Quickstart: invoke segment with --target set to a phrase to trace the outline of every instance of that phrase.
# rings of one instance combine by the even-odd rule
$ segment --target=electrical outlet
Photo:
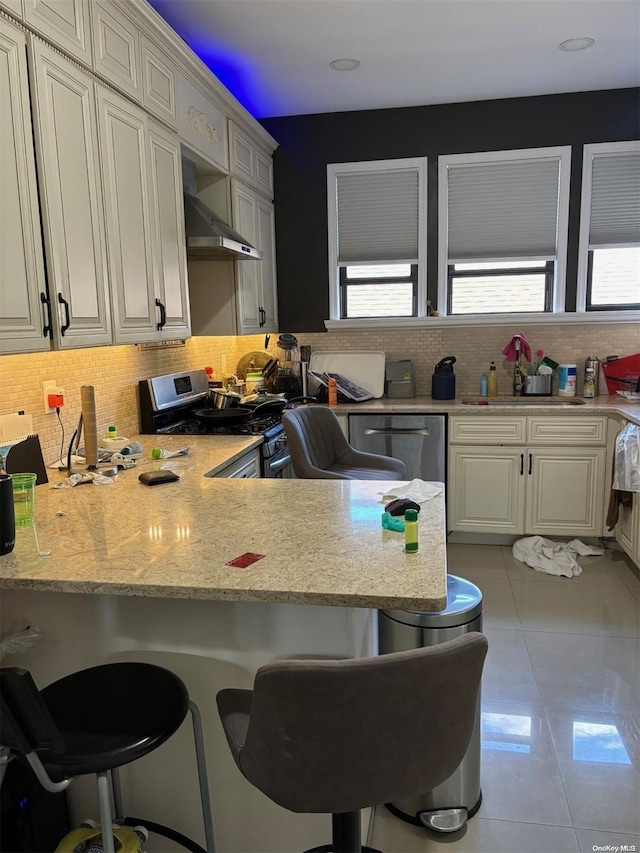
[[[48,395],[58,393],[59,389],[56,380],[49,380],[44,382],[43,383],[43,388],[44,408],[45,414],[55,413],[55,408],[48,406]]]

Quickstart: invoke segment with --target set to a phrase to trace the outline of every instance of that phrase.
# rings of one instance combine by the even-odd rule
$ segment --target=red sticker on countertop
[[[247,552],[232,560],[226,563],[226,565],[241,568],[245,568],[262,559],[266,556],[255,553]]]

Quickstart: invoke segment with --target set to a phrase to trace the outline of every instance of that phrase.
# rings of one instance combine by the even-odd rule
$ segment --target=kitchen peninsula
[[[159,442],[158,436],[139,436],[145,450],[135,469],[121,472],[111,485],[50,489],[62,474],[52,472],[52,483],[36,488],[36,522],[41,548],[51,550],[50,556],[38,558],[31,528],[19,529],[15,552],[0,558],[0,608],[2,636],[36,625],[41,641],[25,653],[6,656],[2,664],[28,667],[41,687],[70,672],[106,661],[139,660],[166,666],[183,679],[202,711],[217,849],[275,851],[306,848],[326,841],[329,830],[326,815],[292,815],[269,801],[239,774],[229,753],[215,707],[215,692],[224,687],[251,688],[255,671],[263,663],[281,658],[360,657],[377,652],[376,608],[441,609],[446,601],[446,567],[444,493],[425,503],[420,514],[420,552],[406,555],[402,535],[381,529],[381,496],[390,482],[226,479],[202,476],[222,469],[262,439],[252,437],[161,437],[161,446],[171,451],[190,444],[189,456],[179,460],[181,481],[148,487],[138,481],[139,472],[160,468],[164,461],[151,461],[151,448]],[[172,739],[147,758],[122,769],[127,810],[146,819],[161,822],[203,842],[191,736],[186,724]],[[75,782],[69,793],[73,821],[96,815],[93,780],[86,777]],[[265,556],[244,569],[226,564],[247,551]]]

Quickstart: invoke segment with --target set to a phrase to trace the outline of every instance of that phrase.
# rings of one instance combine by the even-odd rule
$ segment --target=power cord
[[[64,426],[61,418],[60,411],[60,407],[56,407],[56,413],[60,424],[61,430],[61,444],[59,458],[62,462],[64,452],[65,434]]]

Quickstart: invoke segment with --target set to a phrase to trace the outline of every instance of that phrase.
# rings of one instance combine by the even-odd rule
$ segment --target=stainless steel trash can
[[[447,607],[441,611],[415,611],[381,610],[378,615],[380,654],[431,646],[450,640],[469,632],[482,632],[482,593],[474,584],[460,577],[447,575]],[[468,819],[474,815],[480,806],[482,797],[480,785],[480,697],[479,693],[474,728],[470,744],[458,769],[444,782],[430,792],[410,800],[386,804],[392,813],[409,822],[443,832],[452,832],[462,828]]]

